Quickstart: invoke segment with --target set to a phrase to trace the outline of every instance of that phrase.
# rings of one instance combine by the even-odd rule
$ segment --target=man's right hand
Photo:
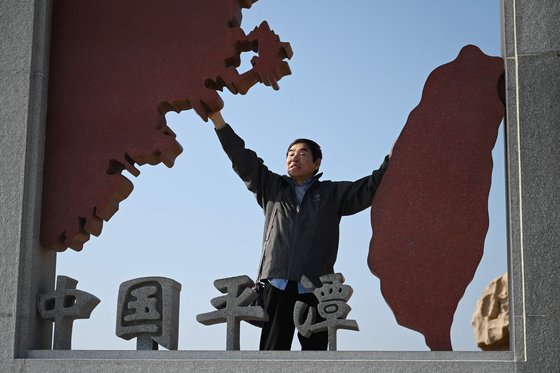
[[[210,113],[208,114],[208,118],[213,122],[214,126],[217,130],[224,128],[226,125],[226,123],[222,116],[220,111],[216,111],[218,112]]]

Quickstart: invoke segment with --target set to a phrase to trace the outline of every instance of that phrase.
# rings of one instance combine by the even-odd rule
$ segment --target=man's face
[[[286,162],[287,172],[293,178],[296,183],[300,183],[310,178],[314,175],[315,171],[319,169],[321,158],[314,161],[311,151],[305,143],[297,143],[292,145],[288,151]]]

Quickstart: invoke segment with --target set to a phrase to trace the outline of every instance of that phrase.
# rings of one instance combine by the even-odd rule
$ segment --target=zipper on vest
[[[299,228],[300,222],[299,224],[299,219],[300,207],[308,197],[310,187],[305,193],[302,199],[301,203],[297,203],[297,199],[294,192],[293,197],[296,202],[296,214],[292,238],[290,254],[290,258],[288,268],[288,275],[291,275],[291,270],[292,272],[294,254],[296,247]]]
[[[291,247],[288,265],[288,272],[287,270],[288,278],[291,274],[292,268],[293,266],[294,254],[296,246],[297,240],[299,221],[299,215],[300,207],[299,203],[296,207],[296,213],[293,231],[292,232],[292,238]]]

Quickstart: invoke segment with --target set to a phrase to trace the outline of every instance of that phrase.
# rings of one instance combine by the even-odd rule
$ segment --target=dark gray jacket
[[[270,171],[254,151],[245,148],[244,141],[229,127],[217,130],[218,137],[236,172],[254,194],[265,215],[265,226],[263,238],[263,254],[258,279],[277,278],[300,281],[303,274],[320,287],[319,277],[334,272],[334,265],[337,255],[339,239],[339,224],[342,216],[355,214],[371,206],[372,200],[388,164],[387,156],[380,168],[370,175],[354,182],[345,182],[319,181],[320,174],[316,176],[317,180],[310,186],[299,207],[291,179],[287,176],[282,176]]]

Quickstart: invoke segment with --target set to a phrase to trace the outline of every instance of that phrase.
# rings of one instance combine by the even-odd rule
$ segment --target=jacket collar
[[[322,178],[323,173],[321,172],[312,177],[312,178],[314,181],[318,181],[321,176]],[[286,180],[292,182],[294,182],[292,178],[288,175],[283,175],[282,177]]]

